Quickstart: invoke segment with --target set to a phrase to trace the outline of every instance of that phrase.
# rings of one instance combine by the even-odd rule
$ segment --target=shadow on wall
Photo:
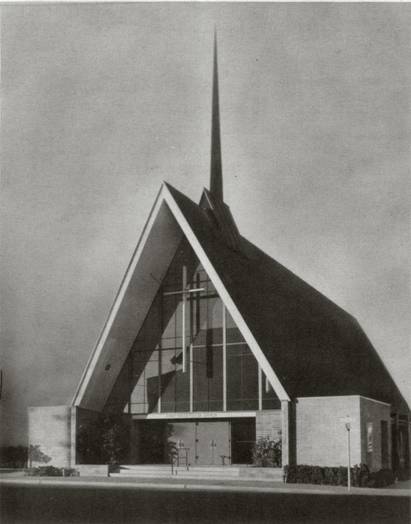
[[[33,461],[34,462],[46,464],[51,461],[51,457],[42,452],[40,448],[40,445],[30,445],[28,449],[28,465],[31,469]]]
[[[68,419],[69,420],[66,413],[62,414],[54,414],[53,413],[52,418],[56,420],[61,421],[68,423]]]

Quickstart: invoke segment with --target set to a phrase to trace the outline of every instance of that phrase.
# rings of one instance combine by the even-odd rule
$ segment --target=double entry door
[[[192,465],[222,465],[222,457],[231,457],[231,430],[229,421],[185,421],[183,422],[172,422],[172,434],[170,439],[179,447],[188,449],[189,461]]]

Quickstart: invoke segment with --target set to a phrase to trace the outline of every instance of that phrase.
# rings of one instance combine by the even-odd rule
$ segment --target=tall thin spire
[[[214,54],[213,77],[212,111],[211,140],[211,156],[210,179],[210,193],[212,194],[220,200],[223,201],[223,188],[222,167],[221,148],[220,127],[219,104],[218,75],[217,50],[217,38],[216,31],[214,31]]]

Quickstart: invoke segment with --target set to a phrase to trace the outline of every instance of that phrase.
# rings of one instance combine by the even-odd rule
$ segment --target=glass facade
[[[133,350],[132,373],[134,387],[126,411],[137,414],[160,412],[164,413],[250,410],[278,408],[278,401],[272,389],[265,387],[263,374],[259,371],[257,362],[223,303],[210,279],[187,243],[183,241],[166,275],[146,320],[148,335],[140,334]],[[149,341],[153,349],[144,346]],[[153,338],[153,331],[158,331],[157,336]]]

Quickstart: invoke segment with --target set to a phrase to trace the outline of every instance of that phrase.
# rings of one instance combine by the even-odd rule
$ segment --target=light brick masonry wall
[[[281,410],[268,410],[264,411],[256,411],[256,436],[257,440],[262,437],[268,437],[272,440],[278,440],[281,436],[282,421],[281,414]]]
[[[324,466],[346,466],[348,461],[347,456],[347,431],[343,419],[348,416],[351,420],[350,442],[351,446],[351,465],[359,464],[361,460],[361,435],[360,396],[342,396],[340,397],[320,397],[298,398],[296,405],[296,454],[297,464],[306,464]]]
[[[57,467],[69,467],[71,462],[71,412],[72,408],[68,406],[53,406],[51,407],[29,407],[28,412],[29,446],[39,446],[40,453],[44,454],[44,459],[49,458],[47,462],[44,460],[32,460],[32,466],[51,465]]]

